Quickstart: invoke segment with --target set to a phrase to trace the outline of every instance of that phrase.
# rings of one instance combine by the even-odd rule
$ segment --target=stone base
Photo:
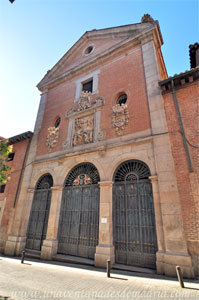
[[[110,245],[99,245],[96,247],[95,260],[95,266],[97,267],[101,267],[106,268],[106,261],[109,259],[111,261],[111,265],[113,265],[115,263],[115,259],[114,246]]]
[[[39,258],[46,260],[52,260],[52,257],[57,253],[58,241],[55,239],[46,239],[48,240],[44,240],[43,245],[41,251],[41,257]]]
[[[187,254],[170,252],[157,252],[156,255],[157,259],[156,261],[157,269],[157,273],[160,274],[164,274],[168,276],[176,277],[177,276],[176,271],[176,266],[180,266],[182,271],[182,274],[184,278],[194,278],[194,271],[193,269],[191,257]]]
[[[26,241],[26,237],[24,236],[19,236],[9,235],[5,247],[4,254],[10,256],[19,256],[24,249],[25,249]]]

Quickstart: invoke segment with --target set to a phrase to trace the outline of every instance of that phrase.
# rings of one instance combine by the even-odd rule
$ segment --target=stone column
[[[158,177],[156,176],[150,176],[149,178],[152,184],[153,193],[153,197],[155,214],[156,231],[157,235],[158,251],[156,254],[156,259],[157,273],[160,274],[164,274],[164,267],[162,262],[163,260],[163,255],[165,251],[164,233],[163,226],[162,214],[161,207],[159,191],[158,184]]]
[[[57,252],[58,242],[57,238],[59,221],[60,211],[62,196],[62,187],[58,186],[54,186],[50,189],[52,190],[51,202],[49,215],[47,232],[46,236],[46,240],[44,240],[43,245],[41,251],[41,258],[47,260],[52,260],[53,254],[54,256]]]
[[[16,216],[14,216],[15,220],[14,219],[11,228],[12,226],[12,231],[7,240],[4,252],[7,255],[12,256],[17,255],[17,256],[25,249],[26,243],[26,234],[29,217],[33,199],[34,195],[34,189],[28,187],[27,192],[27,200],[25,204],[21,210],[22,215],[24,216],[23,220],[18,220],[18,226],[14,227],[13,224],[14,222],[15,226],[17,221]],[[28,213],[24,213],[28,211]],[[23,225],[26,224],[26,226]]]
[[[113,182],[111,181],[105,181],[103,182],[99,182],[100,186],[100,204],[99,225],[99,243],[97,247],[96,246],[95,261],[95,266],[101,267],[105,267],[106,265],[106,260],[109,259],[111,260],[111,264],[115,264],[115,258],[113,242],[113,237],[112,204],[112,190]]]

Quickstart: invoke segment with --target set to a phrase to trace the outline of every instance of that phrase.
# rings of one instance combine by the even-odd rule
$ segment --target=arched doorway
[[[26,247],[27,249],[36,250],[40,251],[44,240],[46,239],[46,235],[50,208],[51,198],[51,188],[53,185],[53,179],[51,175],[50,174],[46,174],[42,176],[41,176],[37,183],[35,188],[31,211],[30,215],[28,228],[27,233]]]
[[[128,160],[119,165],[114,174],[113,199],[113,213],[114,235],[115,255],[116,263],[142,267],[156,268],[156,258],[157,244],[153,198],[152,187],[150,180],[148,178],[150,175],[150,170],[146,164],[137,160]]]
[[[63,191],[59,225],[58,236],[58,253],[62,254],[71,255],[93,259],[94,257],[96,245],[98,244],[99,220],[99,207],[100,191],[98,183],[100,181],[100,177],[98,171],[94,165],[90,163],[80,163],[71,170],[66,178]]]

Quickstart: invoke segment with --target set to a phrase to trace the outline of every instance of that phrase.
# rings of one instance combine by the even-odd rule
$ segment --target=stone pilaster
[[[157,273],[160,274],[164,274],[164,266],[163,266],[161,261],[158,260],[158,258],[161,254],[165,252],[164,233],[163,226],[162,215],[160,199],[158,184],[158,177],[156,176],[150,176],[149,178],[152,184],[153,193],[153,197],[155,214],[156,231],[157,235],[158,251],[156,255],[157,255],[156,265],[157,267]]]
[[[105,181],[103,182],[99,182],[100,186],[100,199],[99,232],[99,243],[97,247],[96,246],[95,261],[95,265],[99,267],[105,267],[106,265],[106,260],[109,259],[111,260],[111,264],[115,264],[115,258],[113,242],[113,238],[112,205],[112,190],[113,182],[111,181]]]
[[[162,95],[158,83],[160,76],[155,47],[153,40],[149,37],[142,41],[142,48],[143,60],[146,82],[146,86],[151,124],[151,128],[153,136],[153,149],[155,161],[156,171],[158,178],[158,185],[161,208],[162,220],[164,232],[164,238],[165,252],[157,252],[157,263],[160,273],[170,276],[176,276],[175,266],[179,264],[182,268],[184,276],[191,278],[193,277],[193,271],[191,258],[188,254],[186,241],[184,233],[182,215],[178,189],[173,159],[171,149]]]
[[[47,96],[47,90],[41,94],[41,99],[34,130],[34,135],[33,135],[28,155],[26,163],[26,167],[24,173],[21,188],[18,199],[16,203],[16,206],[14,214],[13,221],[10,232],[5,247],[4,253],[7,255],[19,255],[20,251],[25,247],[26,235],[27,226],[29,217],[33,194],[30,197],[27,193],[28,189],[30,185],[32,173],[32,163],[35,159],[37,146],[38,137],[38,133],[41,127],[42,122],[44,113]]]
[[[4,252],[7,255],[12,256],[17,255],[17,256],[25,249],[26,241],[26,231],[22,223],[22,221],[26,223],[28,223],[28,221],[29,213],[27,218],[27,216],[20,222],[20,220],[18,220],[18,226],[15,228],[13,228],[13,223],[12,226],[12,231],[7,240]],[[34,195],[34,189],[27,189],[27,201],[26,205],[29,204],[29,211],[30,211]],[[24,212],[26,209],[25,205],[22,209],[22,214],[24,214]],[[17,220],[15,215],[15,225]],[[26,217],[26,221],[25,219]]]
[[[46,240],[44,240],[43,245],[41,251],[41,258],[44,259],[48,260],[52,260],[53,254],[54,256],[57,252],[58,241],[57,238],[59,221],[60,211],[62,196],[62,187],[58,186],[54,186],[50,189],[52,190],[51,203],[49,215],[47,232],[46,236]]]

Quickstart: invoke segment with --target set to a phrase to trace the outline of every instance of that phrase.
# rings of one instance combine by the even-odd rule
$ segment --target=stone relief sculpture
[[[73,114],[79,112],[84,111],[90,108],[100,106],[104,104],[104,99],[101,97],[97,97],[94,99],[92,99],[92,94],[90,92],[86,92],[82,91],[80,98],[75,104],[73,108],[68,111],[66,116],[68,117]]]
[[[98,96],[94,98],[94,94],[93,96],[92,93],[82,91],[82,92],[78,101],[74,103],[74,106],[66,113],[65,117],[69,120],[69,124],[68,135],[66,141],[62,144],[63,150],[71,147],[80,145],[85,144],[93,143],[96,141],[100,141],[104,140],[106,135],[105,131],[100,131],[100,118],[99,116],[101,112],[101,108],[104,104],[104,98]]]
[[[54,147],[55,147],[58,141],[59,135],[59,127],[57,128],[53,127],[49,127],[48,129],[48,133],[46,139],[46,144],[50,152]]]
[[[94,123],[94,116],[92,115],[84,117],[76,119],[75,120],[74,129],[73,142],[73,146],[77,146],[78,145],[92,143],[93,141]]]
[[[129,116],[127,104],[116,104],[112,109],[112,124],[115,129],[117,134],[120,135],[122,134],[122,132],[128,123],[129,119]]]

